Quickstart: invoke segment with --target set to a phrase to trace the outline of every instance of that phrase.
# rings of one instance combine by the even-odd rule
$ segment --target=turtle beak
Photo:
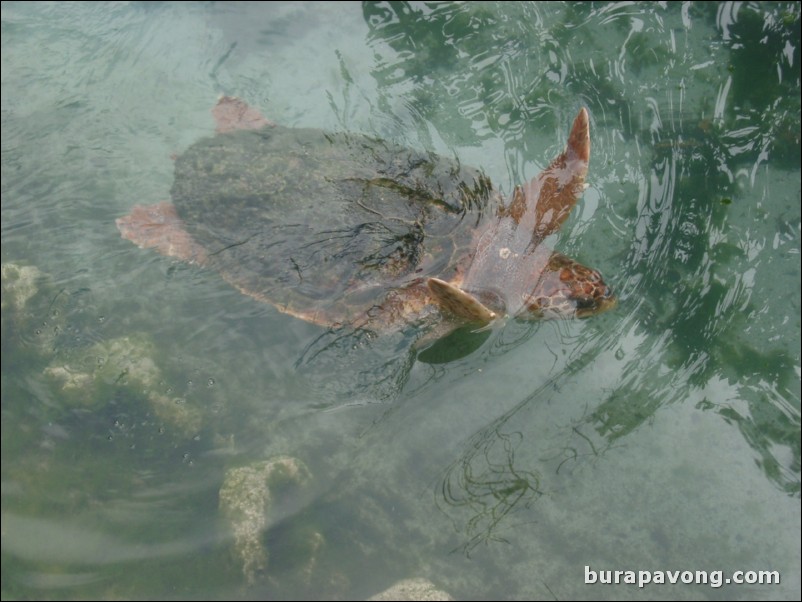
[[[605,312],[613,309],[618,306],[618,301],[617,297],[612,294],[608,294],[610,295],[599,300],[595,309],[592,313],[593,315]]]

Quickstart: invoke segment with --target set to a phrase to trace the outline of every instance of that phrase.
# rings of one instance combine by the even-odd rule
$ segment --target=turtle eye
[[[597,305],[596,300],[593,296],[585,295],[580,295],[571,298],[574,302],[574,303],[577,310],[588,310],[595,309],[596,305]]]
[[[616,305],[616,299],[609,287],[605,285],[598,274],[594,272],[598,276],[597,285],[588,287],[587,284],[578,290],[571,291],[570,299],[575,304],[576,315],[579,317],[585,317],[605,311]]]

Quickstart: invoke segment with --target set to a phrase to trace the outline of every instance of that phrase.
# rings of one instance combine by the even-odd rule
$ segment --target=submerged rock
[[[389,601],[393,600],[404,601],[448,601],[453,600],[452,596],[446,592],[438,589],[433,583],[426,579],[420,578],[401,580],[389,588],[367,599],[371,601]]]
[[[4,311],[8,306],[18,311],[23,310],[29,301],[39,290],[37,282],[42,278],[41,270],[33,266],[22,266],[12,263],[5,263],[0,268],[2,287],[2,294],[0,305]]]
[[[190,405],[183,399],[170,397],[161,391],[164,381],[155,346],[146,335],[136,334],[99,342],[86,349],[74,350],[67,359],[53,362],[44,371],[44,375],[56,384],[62,397],[74,406],[95,407],[107,402],[109,397],[121,388],[126,388],[134,394],[146,396],[154,415],[186,435],[197,432],[201,426],[202,418],[200,410]]]
[[[243,574],[250,585],[254,582],[258,574],[266,570],[269,554],[263,542],[263,536],[268,526],[268,518],[274,491],[290,483],[304,483],[310,476],[308,469],[300,460],[287,456],[280,456],[271,459],[231,469],[227,473],[219,493],[220,506],[221,512],[231,530],[234,540],[234,554],[242,565]],[[322,535],[318,537],[315,548],[319,547],[322,542]]]

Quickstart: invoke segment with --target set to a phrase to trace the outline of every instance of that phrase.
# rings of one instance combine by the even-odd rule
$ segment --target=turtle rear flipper
[[[436,278],[429,278],[427,282],[429,289],[438,303],[456,315],[474,321],[489,322],[495,319],[498,315],[483,304],[474,296],[447,282]]]
[[[116,220],[116,224],[123,238],[130,240],[141,248],[153,248],[165,256],[176,257],[187,262],[205,265],[209,257],[204,247],[198,244],[185,229],[183,220],[178,216],[174,206],[168,202],[161,202],[150,205],[135,205],[132,209],[130,214]]]
[[[276,124],[267,119],[257,110],[251,107],[239,98],[228,96],[223,96],[219,100],[212,112],[216,125],[216,131],[218,134],[241,130],[258,130],[266,126],[272,126]]]

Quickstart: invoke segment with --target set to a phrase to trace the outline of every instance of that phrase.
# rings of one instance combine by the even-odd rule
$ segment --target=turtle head
[[[538,280],[536,288],[525,303],[520,316],[540,319],[557,318],[585,318],[609,310],[616,306],[617,300],[611,290],[604,282],[599,272],[582,265],[567,257],[558,253],[553,253]]]

